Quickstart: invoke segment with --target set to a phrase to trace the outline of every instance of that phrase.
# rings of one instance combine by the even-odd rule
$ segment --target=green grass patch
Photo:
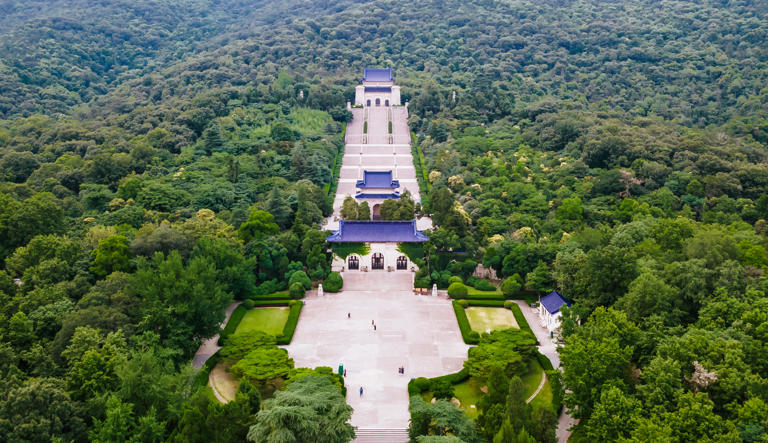
[[[479,400],[484,394],[480,389],[481,387],[475,378],[472,377],[461,383],[454,385],[454,395],[460,402],[460,408],[464,411],[466,415],[473,419],[476,419],[478,414],[477,404]],[[470,407],[475,404],[474,408]]]
[[[332,121],[331,115],[324,111],[301,107],[297,107],[292,109],[291,113],[287,117],[290,122],[291,129],[297,131],[306,136],[321,136],[325,134],[325,129],[327,124]]]
[[[531,408],[541,407],[546,408],[552,408],[553,396],[551,385],[548,378],[539,393],[530,403]]]
[[[489,330],[500,330],[512,328],[519,328],[516,319],[511,311],[502,307],[498,308],[488,307],[474,307],[470,306],[465,309],[471,328],[479,333],[485,332]]]
[[[536,359],[529,359],[526,373],[519,375],[525,387],[525,394],[526,398],[530,397],[535,392],[539,385],[544,371]]]
[[[253,331],[261,331],[276,337],[282,335],[289,313],[289,309],[282,307],[264,307],[249,310],[245,315],[235,331],[235,334]]]
[[[356,254],[362,256],[367,255],[370,251],[370,245],[366,243],[334,243],[331,247],[332,252],[342,259],[346,259],[350,254]]]

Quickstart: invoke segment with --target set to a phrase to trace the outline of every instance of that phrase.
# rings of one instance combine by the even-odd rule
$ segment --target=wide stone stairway
[[[351,443],[405,443],[409,442],[409,437],[406,428],[358,428],[356,431],[356,437]]]

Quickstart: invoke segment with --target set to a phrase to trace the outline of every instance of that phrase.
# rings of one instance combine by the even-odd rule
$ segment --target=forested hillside
[[[420,266],[416,285],[447,287],[453,276],[481,286],[471,274],[478,264],[495,271],[509,296],[533,298],[554,288],[575,303],[566,313],[561,354],[566,406],[581,422],[571,438],[576,441],[760,441],[768,436],[768,113],[768,3],[748,0],[718,1],[391,1],[350,2],[212,0],[138,1],[56,0],[0,2],[0,279],[0,440],[7,441],[166,441],[231,441],[246,438],[261,398],[273,395],[274,385],[247,386],[225,407],[204,393],[188,365],[202,339],[215,335],[227,304],[289,289],[288,282],[322,281],[330,271],[331,255],[319,222],[329,214],[348,112],[343,111],[364,66],[392,66],[409,107],[423,198],[421,212],[431,216],[436,226],[423,250],[408,251]],[[496,435],[502,425],[481,408],[475,437]]]

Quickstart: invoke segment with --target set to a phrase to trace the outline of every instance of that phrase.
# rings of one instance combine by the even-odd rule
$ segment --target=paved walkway
[[[299,323],[291,344],[285,347],[298,367],[330,366],[336,370],[341,363],[347,371],[346,384],[348,388],[347,402],[355,409],[350,424],[363,428],[407,428],[409,421],[407,383],[411,378],[443,375],[459,371],[467,357],[468,346],[463,343],[450,300],[442,297],[418,296],[412,293],[412,273],[382,272],[344,273],[344,289],[341,293],[306,298]],[[401,366],[405,366],[405,375],[399,375],[397,369]],[[376,321],[377,331],[373,331],[372,320]],[[358,393],[361,386],[364,390],[363,396]]]
[[[526,319],[540,344],[538,348],[540,352],[546,356],[552,363],[555,368],[560,368],[559,354],[557,352],[557,344],[550,338],[548,330],[540,325],[540,319],[536,310],[532,309],[525,301],[514,300],[520,307]],[[574,419],[564,410],[561,414],[558,420],[557,438],[559,442],[563,443],[567,441],[571,433],[569,429],[578,422]]]
[[[400,181],[400,193],[409,190],[416,202],[420,202],[420,194],[411,149],[411,137],[407,122],[408,110],[404,107],[370,107],[368,108],[352,108],[353,120],[348,123],[338,187],[333,201],[334,213],[324,221],[324,229],[334,230],[338,229],[338,220],[341,206],[345,197],[355,195],[357,179],[363,179],[363,170],[393,171],[394,177]],[[432,227],[431,219],[424,217],[417,221],[418,229],[428,229]],[[367,133],[363,133],[364,121],[368,118]],[[389,133],[389,122],[391,118],[392,124],[392,134]],[[368,202],[373,204],[377,202],[372,200]]]
[[[197,369],[201,368],[207,360],[221,348],[218,344],[219,334],[216,335],[208,339],[204,340],[202,344],[196,353],[193,359],[193,367]],[[220,329],[225,327],[235,309],[241,302],[237,301],[228,306],[225,311],[225,319],[220,325]]]

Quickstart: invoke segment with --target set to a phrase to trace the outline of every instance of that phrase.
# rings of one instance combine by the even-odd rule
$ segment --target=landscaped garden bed
[[[479,333],[487,332],[493,330],[499,330],[513,328],[520,329],[514,315],[509,309],[503,308],[468,306],[465,310],[471,329]]]

